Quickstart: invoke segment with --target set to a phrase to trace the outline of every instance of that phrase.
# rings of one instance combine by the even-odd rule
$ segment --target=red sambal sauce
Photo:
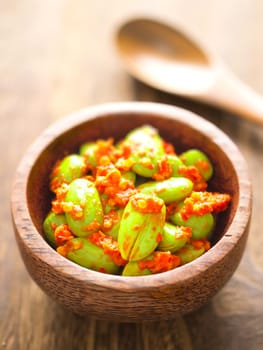
[[[223,211],[228,207],[231,197],[229,194],[213,192],[202,191],[196,192],[198,191],[193,191],[189,197],[184,200],[184,206],[181,212],[182,217],[185,221],[192,215],[198,215],[200,216],[209,213],[213,213],[211,212],[217,213]]]
[[[164,205],[164,201],[157,197],[149,197],[144,195],[140,193],[137,194],[131,197],[131,204],[133,208],[137,211],[141,213],[160,213]]]
[[[186,221],[191,215],[203,215],[207,213],[217,213],[226,209],[231,199],[230,195],[207,191],[208,184],[197,167],[208,171],[209,163],[203,160],[199,161],[198,166],[192,165],[180,165],[178,169],[179,176],[185,177],[193,181],[193,190],[190,196],[184,200],[184,206],[180,210],[178,203],[165,204],[163,200],[155,196],[146,195],[139,192],[134,183],[125,177],[123,173],[132,170],[135,161],[131,154],[135,151],[131,145],[123,140],[115,147],[113,137],[106,140],[99,140],[95,141],[94,155],[97,166],[90,165],[86,154],[86,173],[83,177],[93,182],[99,192],[103,209],[103,219],[102,223],[95,219],[83,229],[87,234],[85,238],[95,245],[103,249],[104,253],[108,255],[117,266],[124,266],[128,263],[121,256],[117,241],[107,234],[120,219],[117,211],[126,207],[129,201],[133,209],[144,214],[157,214],[162,212],[166,205],[166,222],[179,209],[183,217]],[[69,213],[74,220],[82,220],[84,213],[84,204],[75,205],[65,200],[69,185],[63,181],[63,175],[57,180],[61,160],[54,165],[51,176],[50,189],[55,195],[52,204],[52,211],[56,214]],[[170,270],[181,265],[181,258],[174,253],[172,255],[169,251],[161,252],[157,249],[146,258],[137,262],[140,269],[147,269],[152,273],[158,273]],[[66,257],[68,253],[81,248],[83,244],[72,239],[76,237],[67,224],[64,224],[54,228],[58,253]],[[170,178],[172,174],[172,168],[168,160],[170,155],[176,155],[173,145],[162,139],[164,154],[157,161],[157,170],[152,176],[153,180],[160,181]],[[191,240],[191,228],[181,226],[181,236],[185,236],[195,249],[203,247],[208,251],[211,242],[202,240]],[[152,160],[154,153],[141,149],[139,163],[150,169],[154,168]],[[155,238],[158,243],[163,239],[161,231]],[[132,231],[138,231],[142,228],[135,223]],[[88,231],[94,231],[89,235]]]
[[[155,251],[152,255],[150,259],[144,259],[140,261],[138,261],[138,267],[142,270],[147,269],[151,271],[151,273],[158,273],[168,271],[177,267],[181,264],[181,260],[179,256],[173,255],[169,252],[165,252]]]
[[[105,254],[111,256],[113,262],[118,266],[123,266],[128,262],[122,258],[118,248],[118,243],[112,237],[105,234],[101,231],[99,231],[89,235],[87,238],[91,243],[101,248],[103,248]]]

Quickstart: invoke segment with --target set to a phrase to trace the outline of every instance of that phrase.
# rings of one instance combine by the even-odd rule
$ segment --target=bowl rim
[[[121,289],[127,291],[135,291],[139,289],[150,289],[182,283],[205,272],[209,267],[223,259],[224,257],[242,237],[250,219],[252,202],[251,183],[246,161],[234,142],[219,128],[199,115],[183,108],[156,102],[116,102],[90,106],[69,114],[52,124],[43,131],[27,149],[18,166],[14,176],[11,192],[11,213],[13,222],[16,229],[16,236],[20,241],[27,242],[27,247],[36,257],[59,273],[74,279],[112,289]],[[239,189],[239,199],[234,217],[228,227],[226,234],[202,256],[191,262],[176,269],[158,274],[143,276],[124,276],[105,274],[82,267],[59,255],[45,240],[38,231],[33,222],[27,204],[27,182],[33,165],[45,148],[63,133],[82,123],[109,115],[123,114],[126,113],[149,113],[156,116],[178,120],[208,137],[222,150],[227,149],[229,154],[235,153],[235,159],[230,159],[237,174]],[[54,258],[51,264],[48,258],[53,251]],[[32,243],[29,239],[28,225],[31,225],[30,235]],[[21,190],[24,200],[21,204]],[[224,253],[214,254],[217,250]],[[202,122],[203,131],[199,129]],[[71,274],[74,269],[74,276]],[[19,217],[15,214],[19,212]],[[236,219],[238,215],[238,223]]]

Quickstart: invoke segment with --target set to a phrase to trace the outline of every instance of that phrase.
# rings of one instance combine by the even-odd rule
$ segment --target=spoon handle
[[[263,125],[263,97],[258,94],[252,89],[241,81],[229,71],[224,67],[221,72],[218,74],[218,78],[215,84],[208,94],[207,97],[210,103],[212,103],[224,108],[229,111],[234,113],[245,119],[259,123]]]

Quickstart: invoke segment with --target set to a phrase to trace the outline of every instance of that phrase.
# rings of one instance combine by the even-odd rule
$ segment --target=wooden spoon
[[[241,117],[263,124],[263,98],[235,77],[224,65],[220,60],[201,48],[194,42],[178,30],[156,21],[149,19],[135,19],[126,23],[120,27],[117,33],[116,41],[119,52],[129,73],[141,81],[155,88],[171,93],[184,96],[229,110]]]

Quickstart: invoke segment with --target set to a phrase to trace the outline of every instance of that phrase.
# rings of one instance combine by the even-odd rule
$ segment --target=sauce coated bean
[[[129,132],[124,139],[115,144],[113,139],[89,141],[81,145],[78,154],[69,154],[57,162],[51,170],[50,189],[53,194],[50,211],[43,222],[43,232],[49,244],[62,256],[83,267],[101,272],[126,276],[138,276],[159,273],[177,268],[196,259],[210,248],[210,241],[216,222],[215,218],[221,211],[226,210],[231,199],[229,195],[207,191],[208,181],[213,175],[212,163],[206,154],[197,149],[186,150],[180,154],[176,154],[173,146],[165,141],[154,127],[146,124]]]

